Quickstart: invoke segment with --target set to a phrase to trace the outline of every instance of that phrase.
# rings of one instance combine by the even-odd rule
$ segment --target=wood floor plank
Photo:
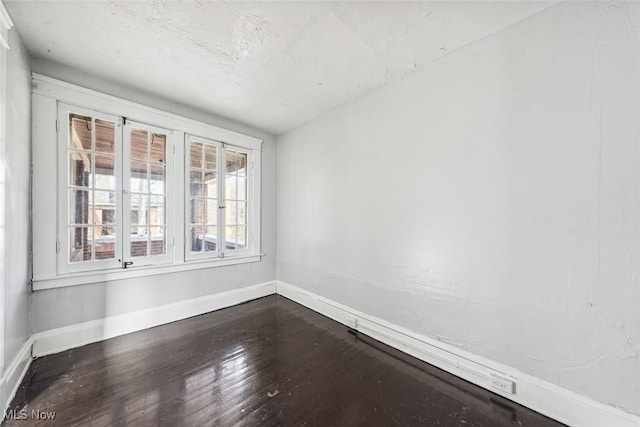
[[[16,414],[26,409],[26,420],[5,419],[2,427],[27,426],[393,426],[557,427],[561,424],[478,387],[347,328],[283,297],[274,295],[237,306],[59,353],[34,360],[10,408]],[[33,411],[56,412],[53,420],[35,420]]]

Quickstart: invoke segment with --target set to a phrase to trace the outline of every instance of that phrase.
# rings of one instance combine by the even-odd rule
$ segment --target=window
[[[186,174],[185,179],[188,184],[186,207],[188,246],[187,259],[196,259],[232,256],[250,252],[253,229],[249,214],[253,209],[251,194],[251,151],[220,142],[192,136],[187,136],[186,141]]]
[[[38,75],[34,75],[33,104],[33,286],[35,290],[181,271],[260,261],[260,186],[261,140]]]
[[[60,104],[60,120],[66,123],[66,132],[62,136],[64,151],[60,170],[68,172],[64,182],[64,190],[60,193],[68,198],[59,205],[68,207],[67,212],[61,215],[62,229],[66,229],[68,237],[62,244],[67,259],[60,258],[60,271],[79,271],[109,268],[152,265],[170,262],[171,258],[167,246],[168,225],[166,212],[168,187],[167,182],[168,171],[167,148],[170,135],[169,130],[129,121],[122,127],[123,119],[76,107]]]
[[[60,223],[59,232],[64,235],[61,243],[64,249],[60,258],[62,270],[71,271],[79,271],[88,269],[120,267],[122,239],[118,237],[118,214],[120,210],[120,201],[117,195],[120,185],[116,175],[120,163],[117,159],[121,154],[121,134],[115,130],[120,126],[120,118],[87,110],[60,105],[60,114],[64,116],[66,125],[62,137],[65,143],[61,145],[61,170],[65,174],[60,180],[61,186],[60,193],[64,199],[60,204]]]
[[[169,187],[167,179],[171,162],[167,162],[167,153],[170,131],[160,128],[128,121],[124,127],[126,151],[125,162],[126,163],[124,183],[124,227],[128,232],[128,240],[125,244],[124,259],[131,265],[150,265],[170,262],[171,258],[167,246],[168,229],[167,198]]]

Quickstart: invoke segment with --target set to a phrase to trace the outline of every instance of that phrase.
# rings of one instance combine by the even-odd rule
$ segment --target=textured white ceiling
[[[387,83],[437,58],[533,14],[550,5],[546,2],[271,2],[151,1],[4,1],[33,57],[52,60],[111,81],[137,87],[141,90],[243,122],[279,134],[361,94]]]

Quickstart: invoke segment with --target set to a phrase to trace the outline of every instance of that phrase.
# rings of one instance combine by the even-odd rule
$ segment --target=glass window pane
[[[69,185],[84,187],[90,187],[91,185],[92,158],[91,153],[80,152],[71,150],[69,153]]]
[[[247,181],[246,177],[238,177],[237,180],[237,199],[240,200],[247,200]]]
[[[204,246],[203,248],[205,252],[211,252],[217,250],[217,226],[206,226],[206,232],[204,235]]]
[[[211,198],[217,198],[217,181],[215,172],[205,172],[204,180],[205,184],[205,196]]]
[[[225,249],[229,250],[233,250],[236,249],[237,227],[235,226],[226,226],[225,229]]]
[[[115,157],[103,155],[95,155],[95,188],[115,190],[116,186],[115,169]]]
[[[237,179],[236,175],[227,175],[225,185],[225,192],[227,200],[237,200]]]
[[[130,134],[131,140],[131,157],[135,159],[141,159],[145,161],[145,163],[148,158],[148,138],[149,136],[147,131],[138,129],[132,129]]]
[[[151,193],[164,194],[166,177],[165,151],[166,145],[166,135],[153,134],[153,140],[151,144],[151,166],[149,179],[151,180],[149,190]]]
[[[150,193],[157,194],[165,194],[166,171],[164,167],[155,169],[152,167],[150,178],[149,189]]]
[[[92,150],[92,126],[93,126],[91,117],[82,116],[80,115],[71,113],[69,116],[69,146],[77,149]]]
[[[95,235],[95,260],[115,259],[116,227],[96,227],[94,231]]]
[[[190,170],[190,196],[203,196],[204,186],[204,181],[203,174],[201,170]]]
[[[203,144],[195,142],[192,142],[190,148],[190,162],[191,168],[200,169],[203,167],[202,161],[203,159]]]
[[[149,225],[165,225],[165,198],[162,196],[150,196],[149,219]]]
[[[102,208],[99,212],[100,221],[99,223],[104,225],[108,225],[115,224],[116,220],[115,209],[111,208]],[[98,216],[98,210],[96,210],[96,216]]]
[[[246,236],[246,227],[240,226],[238,227],[237,228],[237,238],[236,249],[243,249],[247,247]]]
[[[147,167],[147,163],[142,161],[131,161],[131,168],[130,191],[133,192],[144,193],[148,192]]]
[[[92,260],[92,249],[91,245],[93,240],[93,229],[90,227],[69,227],[69,262],[74,263],[88,261]]]
[[[237,158],[237,167],[236,165],[237,172],[239,176],[246,176],[247,170],[247,154],[243,153],[238,153]]]
[[[247,203],[242,202],[238,202],[237,205],[237,221],[238,225],[247,224],[247,218],[246,214],[247,208]]]
[[[95,119],[96,141],[96,152],[115,154],[115,123],[99,119]]]
[[[151,241],[151,255],[162,255],[166,253],[165,227],[149,227],[149,233]]]
[[[203,226],[195,226],[190,228],[190,232],[191,246],[190,251],[195,253],[203,251],[204,245],[203,246],[204,239]]]
[[[165,170],[165,166],[164,164],[152,163],[154,162],[151,163],[150,172],[151,174],[150,179],[157,180],[164,180],[165,174],[166,176]]]
[[[204,148],[205,154],[205,160],[204,169],[211,171],[215,171],[217,168],[217,147],[213,145],[209,144],[205,144]]]
[[[191,224],[205,224],[205,214],[206,210],[204,202],[204,199],[200,198],[194,198],[190,200],[190,211],[189,216]]]
[[[217,224],[218,209],[218,205],[217,200],[213,199],[206,199],[205,203],[206,215],[205,220],[203,223],[215,225]]]
[[[152,165],[152,169],[155,165],[163,168],[166,163],[166,136],[162,134],[153,133],[151,136],[150,153],[150,161]]]
[[[238,203],[234,202],[227,201],[225,205],[225,211],[226,215],[225,216],[225,221],[227,225],[236,225],[237,223],[237,204]]]
[[[101,206],[111,206],[115,203],[115,199],[116,195],[115,191],[110,191],[94,190],[94,199],[93,201],[96,208],[100,205]]]
[[[132,227],[131,231],[130,240],[130,251],[132,257],[136,257],[147,256],[148,252],[148,243],[149,231],[148,227]]]
[[[150,183],[150,193],[152,194],[163,195],[165,192],[165,182],[163,179],[162,181],[158,180],[151,180]]]
[[[149,225],[149,211],[150,207],[149,200],[149,196],[144,195],[140,195],[133,194],[131,197],[131,215],[132,225]]]
[[[91,192],[83,190],[69,190],[69,224],[86,224],[84,225],[92,224],[93,216],[91,212],[92,205],[90,197]]]
[[[225,152],[226,168],[226,172],[229,174],[234,174],[237,168],[237,152],[233,151],[227,149]]]

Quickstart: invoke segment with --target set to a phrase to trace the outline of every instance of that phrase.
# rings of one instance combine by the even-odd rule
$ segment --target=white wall
[[[34,333],[56,328],[155,307],[270,281],[275,279],[275,204],[275,138],[271,135],[231,120],[219,117],[141,92],[134,89],[113,84],[108,81],[96,78],[58,64],[42,60],[33,60],[32,65],[33,71],[48,76],[196,120],[253,136],[264,140],[262,147],[262,228],[261,244],[264,257],[258,262],[122,280],[35,291],[32,298],[32,325]]]
[[[7,84],[6,78],[7,70],[7,52],[4,46],[0,46],[0,200],[2,203],[0,210],[0,261],[0,292],[0,301],[5,301],[5,279],[4,275],[5,269],[4,263],[5,255],[5,238],[6,234],[5,221],[5,208],[4,204],[5,188],[6,138],[6,112],[7,98],[6,94]],[[5,364],[4,357],[4,304],[0,302],[0,379],[3,376]],[[7,29],[0,22],[0,38],[5,41],[8,41]],[[0,0],[0,13],[4,12],[3,5]],[[2,398],[2,387],[0,384],[0,398]]]
[[[29,320],[30,272],[30,195],[31,159],[30,141],[31,137],[31,86],[30,57],[16,28],[8,29],[5,24],[12,24],[8,20],[0,20],[0,36],[11,49],[7,50],[0,45],[0,413],[6,409],[30,362],[32,340]],[[0,1],[0,15],[4,12]]]
[[[0,236],[4,245],[4,253],[2,258],[4,290],[4,298],[0,303],[4,308],[4,352],[5,368],[12,362],[31,335],[29,320],[30,270],[30,195],[31,157],[30,146],[31,124],[31,78],[29,53],[23,44],[18,32],[15,28],[9,31],[9,44],[12,48],[6,52],[6,122],[4,146],[0,151],[2,164],[4,171],[4,196],[2,202],[4,225]]]
[[[562,3],[445,57],[407,77],[342,106],[278,138],[278,279],[470,352],[500,362],[583,395],[640,415],[640,100],[640,4],[579,3]]]

